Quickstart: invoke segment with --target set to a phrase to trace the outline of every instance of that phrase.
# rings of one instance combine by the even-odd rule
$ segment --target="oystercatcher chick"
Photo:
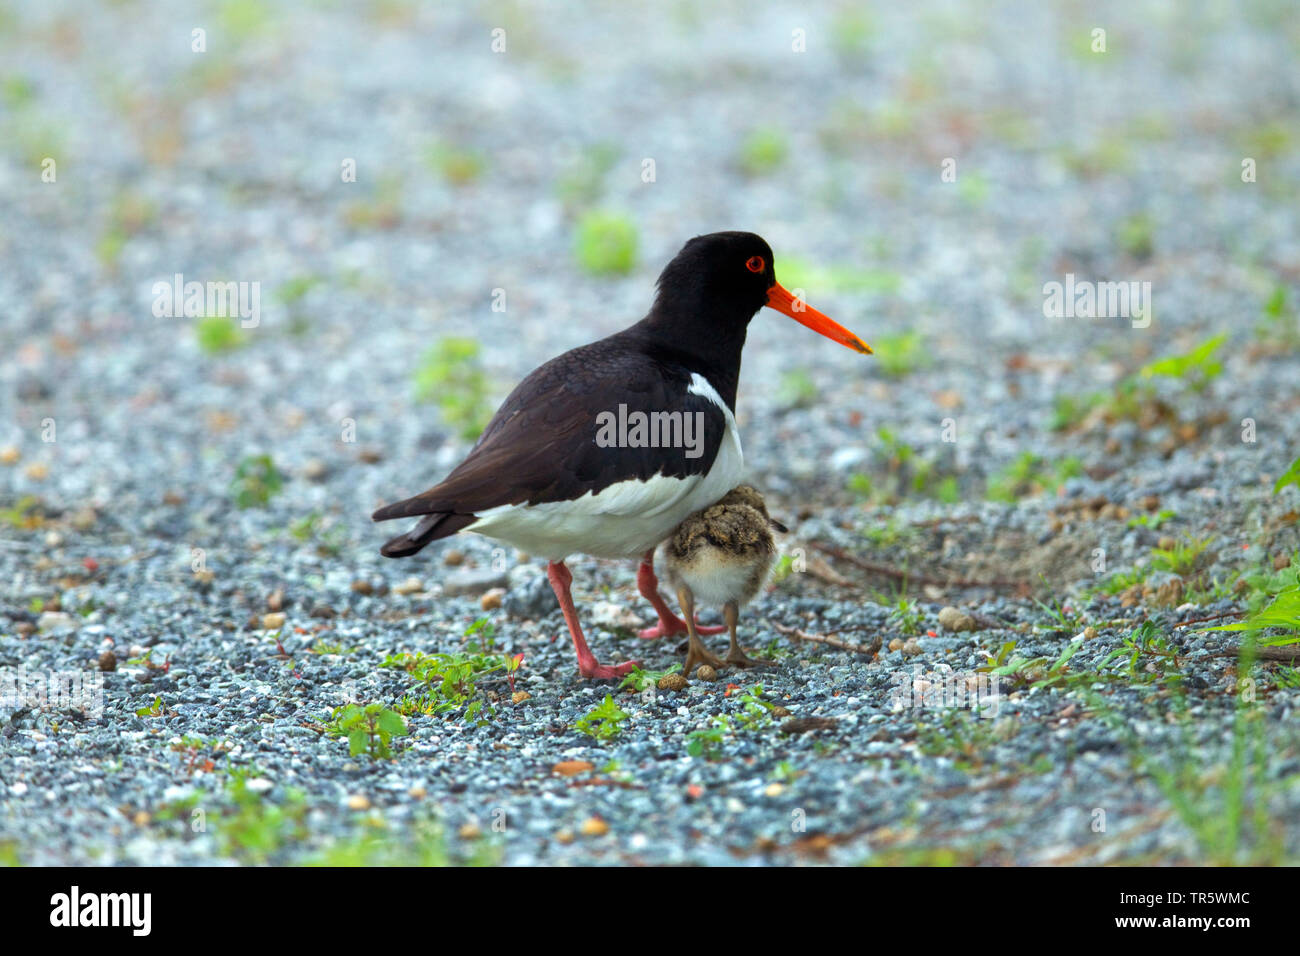
[[[762,495],[751,486],[741,485],[710,507],[687,518],[664,545],[665,571],[668,582],[675,590],[689,629],[688,648],[683,674],[688,677],[696,665],[706,663],[716,668],[729,664],[743,668],[771,662],[750,659],[737,638],[738,610],[756,596],[769,575],[777,551],[771,530],[786,532],[788,528],[769,516]],[[730,647],[726,659],[720,660],[701,643],[694,620],[695,600],[721,608],[730,634]]]
[[[641,556],[638,587],[659,613],[660,623],[648,636],[688,632],[660,596],[652,562],[654,550],[686,517],[715,502],[742,480],[743,456],[734,414],[742,352],[750,320],[765,305],[862,354],[872,350],[856,336],[777,284],[771,248],[760,236],[743,232],[722,232],[692,238],[663,270],[649,314],[629,328],[551,360],[527,376],[504,401],[464,461],[439,483],[423,493],[377,509],[374,520],[419,517],[418,524],[384,544],[380,553],[393,558],[411,556],[430,543],[468,529],[548,559],[548,577],[560,603],[584,678],[622,677],[636,662],[608,666],[597,663],[582,632],[570,590],[572,576],[564,561],[574,552],[613,558]]]

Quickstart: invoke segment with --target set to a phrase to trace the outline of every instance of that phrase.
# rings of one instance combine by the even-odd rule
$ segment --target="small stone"
[[[457,567],[462,565],[465,560],[465,556],[462,551],[454,549],[450,549],[443,555],[443,564],[449,567]]]
[[[1099,630],[1095,627],[1090,625],[1085,627],[1082,633],[1082,636],[1085,641],[1094,640],[1099,636]]]
[[[76,530],[83,532],[87,531],[93,528],[98,521],[98,517],[94,508],[89,507],[85,507],[74,512],[70,519],[73,526]]]
[[[479,838],[482,833],[481,829],[477,823],[469,822],[464,824],[459,828],[458,833],[459,838],[463,840],[473,840]]]
[[[417,577],[410,577],[393,586],[392,591],[399,595],[409,595],[422,592],[424,588],[423,582]]]
[[[278,630],[284,627],[286,620],[286,615],[282,612],[264,614],[261,620],[262,628],[266,630]]]
[[[1158,538],[1157,547],[1162,550],[1172,550],[1177,547],[1177,543],[1176,539],[1169,535],[1165,535]]]
[[[273,612],[278,612],[282,610],[284,597],[283,589],[278,588],[270,594],[267,599],[267,610]]]
[[[0,450],[0,464],[11,466],[15,465],[21,458],[21,452],[16,446],[7,446]]]
[[[813,731],[835,729],[839,722],[836,718],[820,717],[807,717],[805,718],[792,718],[784,722],[780,728],[781,733],[788,735]]]
[[[889,643],[888,647],[889,651],[900,651],[903,649],[905,642],[899,638],[893,638]]]
[[[132,820],[135,825],[141,827],[147,826],[151,820],[149,813],[143,810],[139,810],[133,815]]]
[[[423,799],[427,796],[427,789],[422,785],[414,785],[408,791],[408,795],[414,799],[418,800]]]
[[[907,656],[914,656],[919,655],[922,651],[916,638],[909,638],[904,644],[902,650],[903,654]]]
[[[314,482],[318,482],[327,477],[329,469],[327,465],[319,459],[312,458],[305,462],[302,469],[303,477]]]
[[[780,705],[776,705],[772,707],[770,712],[773,717],[780,718],[785,718],[791,716],[791,711],[785,707]]]
[[[1273,557],[1272,565],[1275,571],[1283,570],[1290,566],[1291,560],[1290,555],[1279,553]]]
[[[584,820],[580,827],[581,834],[585,836],[602,836],[609,832],[609,825],[601,818],[594,816]]]
[[[1141,501],[1141,505],[1147,512],[1156,512],[1160,507],[1160,498],[1156,495],[1145,495]]]
[[[696,675],[699,680],[709,682],[713,682],[717,680],[718,676],[715,668],[707,664],[701,664],[696,671]]]
[[[594,769],[594,765],[587,761],[579,760],[561,761],[552,767],[552,772],[558,775],[565,776],[574,776],[578,774],[590,771]]]
[[[368,596],[374,594],[374,586],[370,581],[363,579],[359,579],[351,582],[350,588],[353,592],[364,596]]]
[[[594,601],[584,608],[584,617],[596,625],[614,629],[633,630],[638,629],[644,625],[645,621],[625,606],[607,601]]]
[[[376,464],[383,460],[383,450],[373,446],[368,446],[360,449],[358,453],[358,458],[362,463],[371,464]]]
[[[215,574],[211,569],[202,568],[193,572],[194,579],[199,585],[209,586],[215,581]]]
[[[487,591],[481,596],[480,601],[481,609],[485,611],[499,609],[502,605],[503,599],[506,592],[504,588],[497,587]]]
[[[662,676],[657,682],[657,689],[664,691],[679,691],[685,689],[689,683],[687,679],[680,673],[675,672]]]
[[[773,782],[766,787],[764,792],[766,797],[779,797],[784,791],[784,786],[778,782]]]
[[[522,619],[537,619],[545,616],[558,608],[558,601],[546,575],[542,574],[535,577],[524,585],[511,588],[503,600],[503,608],[511,618]]]
[[[1122,591],[1119,596],[1121,607],[1127,608],[1135,606],[1141,602],[1143,595],[1141,585],[1134,585]]]
[[[76,626],[77,620],[74,616],[66,612],[58,611],[45,611],[37,618],[37,626],[39,630],[44,631],[65,628],[71,628]]]
[[[371,802],[368,797],[362,794],[348,796],[347,805],[350,810],[361,811],[367,810],[371,807]]]
[[[575,839],[575,835],[572,830],[565,828],[556,832],[554,837],[557,842],[567,845],[572,843]]]
[[[952,606],[945,606],[938,614],[939,623],[947,631],[957,633],[976,630],[978,624],[972,616]]]
[[[113,651],[106,649],[99,655],[98,662],[99,670],[107,672],[115,671],[117,664],[117,658]]]
[[[519,704],[531,699],[531,694],[526,691],[521,691],[513,692],[511,699],[513,704]]]
[[[49,476],[49,468],[44,462],[32,462],[25,470],[26,477],[33,481],[43,481]]]
[[[1232,588],[1233,593],[1238,596],[1245,595],[1251,591],[1251,587],[1250,582],[1243,578],[1239,578],[1234,584]]]
[[[313,618],[326,620],[331,619],[337,616],[337,612],[331,605],[324,603],[318,603],[313,605],[309,612],[309,616]]]
[[[504,588],[507,583],[507,576],[505,572],[488,569],[465,568],[454,572],[442,580],[443,593],[447,596],[468,596],[479,595],[494,588]]]

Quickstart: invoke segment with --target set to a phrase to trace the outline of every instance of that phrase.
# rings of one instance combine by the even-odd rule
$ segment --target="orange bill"
[[[780,312],[818,333],[856,351],[866,354],[872,354],[872,348],[853,333],[824,314],[809,306],[776,282],[768,291],[767,306]]]

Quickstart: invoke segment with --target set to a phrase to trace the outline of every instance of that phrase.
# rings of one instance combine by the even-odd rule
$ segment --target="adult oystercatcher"
[[[440,483],[417,496],[377,509],[374,521],[423,516],[412,529],[386,542],[380,553],[393,558],[412,555],[431,542],[468,529],[549,559],[548,574],[573,640],[581,676],[595,678],[619,678],[637,664],[634,660],[614,666],[600,665],[586,644],[570,592],[571,573],[563,562],[573,552],[611,558],[640,557],[638,588],[656,609],[661,623],[641,635],[651,637],[688,631],[660,597],[653,569],[653,551],[685,517],[717,501],[741,482],[744,461],[734,413],[742,350],[749,322],[764,304],[857,352],[872,352],[857,336],[793,296],[776,281],[771,248],[760,236],[744,232],[722,232],[691,238],[660,274],[655,301],[645,318],[619,333],[562,354],[533,371],[506,398],[464,461]]]
[[[737,639],[738,608],[749,602],[760,590],[770,572],[776,552],[772,529],[785,533],[788,529],[769,515],[763,497],[753,486],[743,485],[732,490],[717,503],[685,519],[664,545],[665,575],[677,594],[690,633],[684,675],[688,677],[696,664],[707,664],[718,669],[727,664],[744,668],[770,662],[751,660]],[[694,600],[722,608],[731,639],[727,658],[718,659],[700,641],[694,619]]]

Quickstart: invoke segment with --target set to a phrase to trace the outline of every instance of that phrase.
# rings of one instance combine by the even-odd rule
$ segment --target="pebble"
[[[491,569],[471,568],[464,568],[454,571],[442,580],[442,592],[447,597],[479,595],[486,591],[494,589],[504,589],[507,582],[507,575],[505,571],[495,571]]]
[[[690,682],[679,672],[674,672],[660,677],[656,685],[659,690],[670,692],[680,691],[686,688]]]
[[[706,664],[702,664],[695,671],[696,676],[699,680],[707,682],[713,682],[717,680],[718,676],[717,672],[713,666]]]
[[[392,586],[392,590],[396,594],[405,596],[423,592],[424,588],[422,580],[417,577],[410,577]]]
[[[971,615],[951,606],[946,606],[938,613],[938,620],[941,626],[947,631],[957,633],[977,630],[977,623]]]
[[[552,768],[552,772],[561,776],[574,776],[578,774],[588,772],[594,769],[594,765],[588,761],[578,760],[569,760],[555,764]]]
[[[609,829],[608,823],[600,817],[592,816],[583,821],[580,827],[580,833],[585,836],[602,836],[608,833]]]
[[[263,614],[261,621],[263,630],[278,630],[284,627],[287,619],[286,614],[282,612]]]
[[[362,794],[356,794],[348,797],[346,806],[350,809],[356,811],[361,811],[368,810],[371,806],[371,802],[369,798]]]
[[[485,592],[480,599],[480,606],[482,610],[486,611],[498,609],[502,606],[503,598],[507,592],[504,588],[496,587]]]
[[[503,600],[503,609],[512,618],[537,620],[559,609],[558,601],[545,574],[536,576],[522,586],[511,588]]]

